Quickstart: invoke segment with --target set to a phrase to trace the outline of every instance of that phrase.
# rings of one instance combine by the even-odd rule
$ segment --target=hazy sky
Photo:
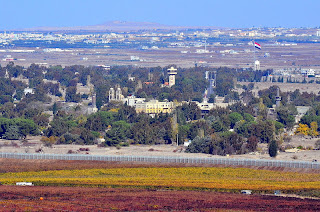
[[[0,30],[8,29],[25,28],[43,26],[76,26],[95,25],[114,20],[140,22],[154,22],[169,25],[194,26],[212,26],[245,28],[246,27],[276,27],[280,26],[285,27],[320,27],[320,0],[0,0]]]

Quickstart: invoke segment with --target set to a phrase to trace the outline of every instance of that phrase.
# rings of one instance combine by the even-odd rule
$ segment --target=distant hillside
[[[83,26],[67,27],[37,27],[31,28],[17,29],[12,31],[127,31],[148,30],[165,29],[169,30],[180,29],[215,29],[220,28],[222,27],[202,26],[173,26],[165,25],[157,23],[149,22],[137,22],[117,21],[112,21],[97,25]]]

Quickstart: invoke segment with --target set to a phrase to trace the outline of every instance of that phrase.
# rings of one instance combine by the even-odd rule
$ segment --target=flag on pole
[[[256,42],[254,42],[255,49],[256,48],[257,48],[261,50],[261,45]]]

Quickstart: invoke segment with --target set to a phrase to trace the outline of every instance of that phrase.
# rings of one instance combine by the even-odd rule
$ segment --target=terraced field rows
[[[230,191],[234,190],[249,189],[257,191],[265,191],[280,190],[290,192],[294,192],[304,190],[320,190],[320,174],[308,173],[285,172],[265,170],[255,170],[247,168],[196,167],[151,167],[149,168],[121,168],[99,169],[65,170],[29,172],[4,173],[0,175],[0,181],[4,184],[15,184],[15,182],[24,181],[32,182],[36,185],[84,186],[95,187],[99,186],[106,187],[124,187],[147,188],[160,188],[190,190],[206,190],[204,189]]]

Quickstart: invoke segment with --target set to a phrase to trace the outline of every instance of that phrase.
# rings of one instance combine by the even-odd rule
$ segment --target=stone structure
[[[172,68],[168,69],[169,81],[169,87],[173,87],[171,86],[175,85],[175,76],[177,73],[177,69],[174,68],[174,67],[170,67]]]

